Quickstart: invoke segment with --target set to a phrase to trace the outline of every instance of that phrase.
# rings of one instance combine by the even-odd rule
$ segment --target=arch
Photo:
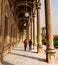
[[[24,18],[20,18],[16,21],[18,22],[24,19],[24,20],[28,21],[28,18],[22,17]]]
[[[31,8],[32,10],[32,7],[26,3],[21,3],[17,5],[15,9],[15,11],[19,8],[17,7],[23,6],[21,5],[26,6],[27,6]]]

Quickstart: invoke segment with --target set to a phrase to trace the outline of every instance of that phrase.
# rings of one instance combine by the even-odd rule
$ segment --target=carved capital
[[[32,17],[36,17],[36,14],[34,13],[33,12]]]
[[[36,6],[37,9],[41,9],[41,3],[37,3]]]

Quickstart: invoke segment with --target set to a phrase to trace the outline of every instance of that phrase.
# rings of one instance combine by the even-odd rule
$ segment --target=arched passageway
[[[0,0],[0,54],[1,58],[0,60],[3,61],[3,57],[10,52],[11,52],[12,49],[17,45],[20,40],[25,41],[23,40],[27,38],[28,42],[30,38],[31,39],[33,43],[33,49],[35,48],[36,42],[36,33],[35,28],[36,30],[35,22],[38,22],[37,23],[37,53],[43,53],[44,50],[43,49],[42,41],[41,28],[41,19],[40,15],[41,5],[41,3],[42,5],[41,0],[21,0],[23,1],[19,0]],[[50,63],[56,62],[55,61],[55,51],[53,41],[52,26],[51,15],[50,0],[44,0],[45,8],[45,17],[46,31],[46,61]],[[36,21],[36,17],[37,17],[37,21]],[[36,14],[37,12],[37,15]]]

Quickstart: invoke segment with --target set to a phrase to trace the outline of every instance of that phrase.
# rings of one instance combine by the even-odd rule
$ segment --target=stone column
[[[16,42],[16,24],[15,26],[15,44]]]
[[[34,47],[36,42],[35,38],[36,39],[35,31],[36,33],[35,28],[35,19],[36,15],[35,14],[31,15],[33,16],[33,49]]]
[[[46,26],[46,42],[47,46],[46,53],[46,59],[49,63],[53,63],[55,60],[55,53],[53,41],[52,29],[52,25],[51,14],[50,1],[51,0],[45,0],[45,14]]]
[[[19,41],[19,32],[17,28],[17,44]]]
[[[33,22],[31,20],[31,39],[33,43]]]
[[[28,22],[29,26],[29,39],[31,39],[31,18],[29,18],[29,24]]]
[[[3,57],[3,52],[4,48],[3,50],[4,44],[4,23],[5,19],[4,14],[5,16],[4,8],[5,10],[5,4],[4,0],[0,0],[0,65],[2,65]]]
[[[40,3],[41,5],[40,1],[38,4],[37,2],[37,51],[38,53],[42,53],[43,52],[42,41],[41,30],[41,26],[40,13],[40,8],[41,10]]]
[[[1,37],[2,29],[2,18],[1,14],[2,12],[2,8],[1,3],[2,5],[2,0],[0,0],[0,45],[2,41]]]
[[[1,36],[2,32],[2,14],[1,16],[2,10],[2,5],[1,7],[2,3],[2,0],[0,0],[0,65],[2,64],[1,60],[2,62],[2,48],[1,50],[2,42],[2,34]]]
[[[29,41],[29,25],[27,25],[26,32],[26,37]]]
[[[15,23],[13,26],[13,49],[15,46]]]
[[[26,38],[29,42],[29,39],[31,39],[31,33],[30,22],[28,22],[26,30]]]
[[[7,28],[8,26],[7,31],[7,40],[6,41],[8,45],[10,42],[10,25],[9,21],[10,22],[8,18],[7,24],[8,23]]]
[[[15,25],[11,24],[12,28],[12,32],[10,33],[12,33],[11,38],[11,49],[13,49],[14,45],[14,26]]]
[[[10,36],[11,32],[11,28],[10,19],[8,19],[7,24],[8,22],[7,28],[8,26],[7,30],[7,34],[6,41],[8,47],[8,51],[6,52],[10,52],[12,50],[10,49],[11,41],[10,43],[11,38],[10,40],[11,34]]]
[[[17,25],[16,27],[16,44],[17,42]]]
[[[14,23],[14,46],[15,48],[16,40],[16,25]]]
[[[17,43],[17,26],[15,26],[15,46]]]

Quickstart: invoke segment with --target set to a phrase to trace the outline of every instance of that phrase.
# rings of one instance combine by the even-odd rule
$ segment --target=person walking
[[[26,52],[27,45],[28,43],[26,38],[24,41],[24,49]]]
[[[30,38],[29,43],[29,50],[31,50],[32,42]]]

